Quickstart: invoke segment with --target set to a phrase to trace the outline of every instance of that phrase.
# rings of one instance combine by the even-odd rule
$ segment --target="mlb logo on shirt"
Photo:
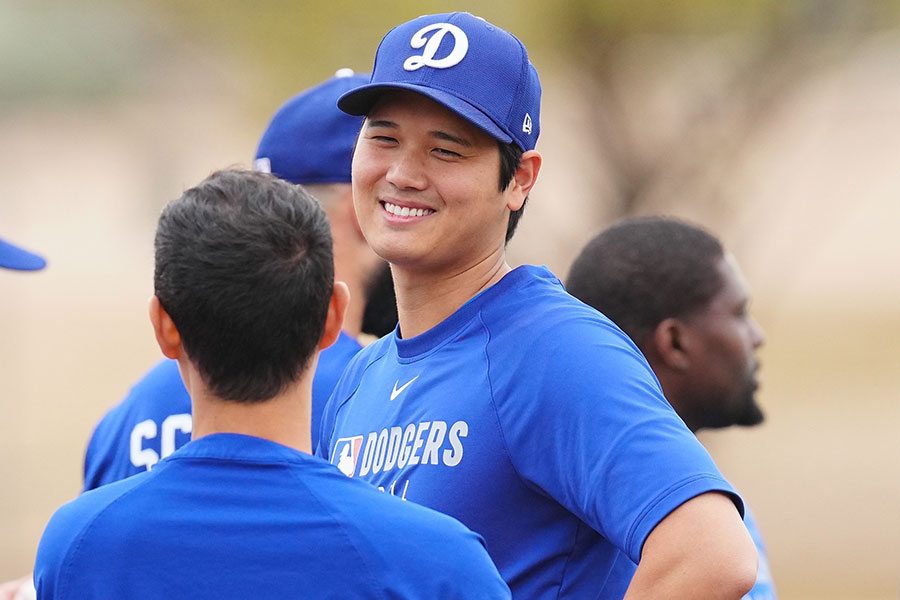
[[[363,436],[356,436],[338,439],[335,444],[332,456],[332,464],[336,464],[337,468],[343,473],[349,477],[353,477],[355,473],[360,450],[362,444]]]

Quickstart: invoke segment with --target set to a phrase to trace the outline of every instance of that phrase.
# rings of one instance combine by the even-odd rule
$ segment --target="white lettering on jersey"
[[[192,414],[174,414],[169,416],[162,422],[160,443],[161,445],[161,458],[168,456],[176,450],[176,431],[180,431],[186,434],[190,435],[192,431]]]
[[[156,422],[151,419],[148,419],[137,424],[132,430],[130,437],[130,458],[133,465],[138,468],[145,467],[148,471],[159,461],[159,455],[155,450],[148,448],[143,448],[143,440],[155,438],[158,430]]]
[[[431,431],[424,448],[421,463],[434,465],[438,464],[438,451],[444,440],[447,428],[445,421],[432,421]]]
[[[378,437],[375,449],[375,454],[372,467],[372,471],[375,473],[380,472],[384,462],[388,439],[388,429],[382,429]]]
[[[169,456],[177,449],[176,444],[178,430],[189,435],[192,431],[192,416],[188,413],[181,413],[167,416],[162,423],[161,430],[153,419],[148,419],[135,425],[130,435],[129,452],[131,463],[138,468],[144,467],[149,471],[162,458]],[[151,448],[144,448],[144,440],[156,439],[158,432],[160,436],[160,454]]]
[[[408,490],[409,484],[409,480],[407,480],[404,485],[403,489],[400,496],[399,496],[401,500],[406,501],[406,495]],[[391,485],[388,491],[391,495],[396,496],[395,490],[396,488],[397,480],[394,480]],[[377,489],[378,489],[382,492],[386,491],[384,487],[379,485]]]
[[[412,466],[417,464],[420,462],[420,458],[417,453],[424,443],[422,435],[430,426],[430,421],[425,421],[420,423],[419,423],[415,437],[411,455],[408,464]]]
[[[365,448],[363,452],[363,459],[359,475],[364,476],[368,474],[372,467],[372,463],[374,452],[375,443],[377,439],[377,432],[370,432],[367,437]]]
[[[387,471],[393,468],[397,461],[400,448],[402,429],[396,426],[391,428],[388,442],[387,453],[383,467],[385,471]]]
[[[468,436],[468,424],[464,421],[458,421],[451,426],[450,435],[450,443],[453,451],[445,450],[443,456],[444,464],[451,467],[459,464],[463,456],[463,447],[460,438]]]
[[[421,55],[414,55],[407,58],[403,64],[403,68],[408,71],[414,71],[426,66],[443,69],[457,65],[467,54],[468,46],[468,39],[464,31],[457,26],[447,23],[436,23],[422,28],[415,33],[409,44],[416,49],[424,47]],[[454,37],[454,47],[446,57],[439,59],[434,59],[443,39],[448,32]],[[425,34],[433,31],[435,32],[430,38],[426,38]]]
[[[339,469],[349,476],[363,476],[403,469],[407,466],[424,465],[439,465],[454,467],[461,463],[464,453],[463,438],[468,437],[469,429],[467,421],[456,421],[448,428],[447,422],[435,420],[408,424],[404,427],[396,426],[357,436],[340,438],[334,444],[331,454],[332,463],[336,463]],[[363,450],[358,453],[364,437],[366,441]],[[356,445],[348,448],[351,443]]]
[[[412,451],[410,444],[415,433],[416,428],[416,424],[408,424],[405,429],[401,443],[400,455],[398,458],[397,467],[401,469],[407,465]]]

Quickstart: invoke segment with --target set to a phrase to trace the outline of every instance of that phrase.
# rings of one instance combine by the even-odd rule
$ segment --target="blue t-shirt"
[[[125,399],[107,413],[95,428],[86,451],[84,469],[84,491],[89,490],[147,470],[190,440],[192,431],[191,400],[181,379],[176,360],[163,360],[134,385]],[[322,411],[343,370],[351,358],[361,349],[361,345],[351,336],[342,331],[337,341],[331,346],[321,352],[313,381],[311,430],[313,449],[316,445]]]
[[[381,494],[363,482],[349,480],[325,461],[264,439],[236,434],[215,434],[193,441],[161,461],[150,471],[85,493],[59,509],[50,520],[39,545],[34,575],[39,600],[208,598],[213,599],[356,598],[389,599],[509,599],[509,591],[486,552],[482,540],[451,517]]]
[[[634,344],[610,320],[567,294],[548,269],[528,266],[516,269],[432,329],[411,339],[400,339],[396,331],[362,350],[347,368],[324,412],[318,454],[350,476],[365,479],[389,494],[433,508],[457,518],[484,537],[491,555],[516,598],[531,599],[622,598],[649,533],[669,512],[692,497],[712,490],[729,494],[742,511],[741,502],[706,451],[664,399],[655,376]]]
[[[744,598],[744,600],[777,600],[774,583],[768,561],[766,548],[762,537],[751,510],[747,507],[745,510],[744,522],[752,538],[757,550],[759,559],[757,580],[750,592]]]

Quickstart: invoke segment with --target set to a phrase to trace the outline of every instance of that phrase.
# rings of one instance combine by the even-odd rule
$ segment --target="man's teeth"
[[[398,216],[405,217],[410,216],[415,217],[419,217],[431,214],[436,211],[430,209],[402,207],[384,201],[385,210],[391,214]]]

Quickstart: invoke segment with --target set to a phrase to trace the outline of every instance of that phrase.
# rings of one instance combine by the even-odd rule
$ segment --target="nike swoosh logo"
[[[399,380],[396,381],[390,396],[391,401],[395,400],[397,396],[401,393],[411,384],[419,377],[417,375],[398,389],[397,386]]]

